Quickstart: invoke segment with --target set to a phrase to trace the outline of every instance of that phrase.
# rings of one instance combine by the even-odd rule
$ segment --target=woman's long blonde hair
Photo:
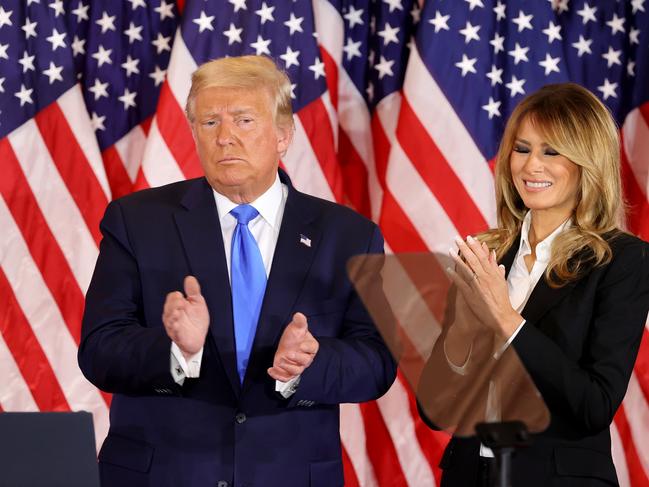
[[[514,110],[506,126],[496,158],[495,180],[497,205],[498,228],[481,234],[479,238],[493,248],[500,259],[517,239],[527,209],[513,184],[510,159],[517,133],[523,122],[527,120],[540,132],[547,143],[560,154],[579,166],[580,178],[576,206],[572,214],[572,226],[560,234],[553,242],[550,259],[545,276],[550,285],[558,287],[578,278],[581,272],[587,268],[608,263],[611,258],[611,249],[604,235],[621,228],[623,213],[620,174],[620,143],[617,127],[609,111],[591,92],[573,82],[545,86],[524,99]]]

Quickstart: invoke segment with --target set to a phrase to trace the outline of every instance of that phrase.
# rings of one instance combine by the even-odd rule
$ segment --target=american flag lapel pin
[[[306,236],[302,234],[300,234],[300,243],[310,248],[311,246],[311,239]]]

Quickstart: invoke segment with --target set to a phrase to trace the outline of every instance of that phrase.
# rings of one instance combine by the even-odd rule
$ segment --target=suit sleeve
[[[100,251],[90,286],[87,293],[78,358],[79,366],[88,380],[102,390],[113,393],[137,394],[170,393],[179,391],[179,386],[174,382],[170,372],[170,352],[171,342],[163,327],[147,327],[144,321],[139,271],[134,252],[129,242],[127,229],[119,202],[112,202],[108,207],[100,225],[103,237],[100,246]]]
[[[342,332],[338,337],[319,338],[319,350],[313,362],[303,373],[297,391],[291,398],[290,407],[303,399],[323,404],[337,404],[347,402],[362,402],[378,398],[388,390],[396,376],[396,364],[389,351],[356,292],[352,290],[344,317]],[[383,238],[378,228],[373,224],[373,231],[366,253],[383,253]]]
[[[637,241],[617,251],[597,285],[594,306],[581,357],[577,360],[570,358],[558,344],[531,323],[527,322],[513,342],[514,348],[533,379],[553,415],[559,415],[585,434],[594,434],[608,427],[624,396],[637,354],[649,306],[649,255],[646,244]]]

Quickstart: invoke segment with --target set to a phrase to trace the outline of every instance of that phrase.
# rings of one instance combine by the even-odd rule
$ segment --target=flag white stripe
[[[628,115],[622,128],[624,143],[624,148],[633,173],[639,186],[643,189],[645,196],[649,195],[649,127],[639,110],[635,109]]]
[[[291,178],[293,185],[299,190],[331,201],[335,200],[333,194],[312,148],[311,143],[298,117],[294,115],[295,131],[292,142],[286,154],[282,159],[283,164]]]
[[[126,134],[126,135],[116,142],[114,146],[119,156],[132,183],[134,183],[141,165],[145,148],[147,136],[140,125],[137,125]]]
[[[619,487],[631,487],[628,468],[624,451],[624,447],[615,423],[613,423],[610,428],[611,438],[611,451],[619,482]]]
[[[158,128],[157,121],[155,118],[151,125],[147,142],[142,160],[142,170],[145,177],[150,186],[154,187],[179,181],[184,180],[185,177],[169,149]]]
[[[342,66],[342,58],[344,38],[344,27],[343,20],[334,6],[328,0],[313,0],[313,11],[316,30],[318,34],[318,40],[331,56],[338,67]],[[339,72],[345,71],[339,68]]]
[[[383,98],[378,104],[375,110],[376,117],[378,116],[382,126],[391,145],[395,143],[396,137],[396,130],[398,122],[398,116],[401,106],[401,95],[395,92]]]
[[[167,82],[179,105],[184,111],[185,103],[191,87],[191,74],[196,70],[197,66],[181,35],[181,29],[178,27],[175,37],[173,47],[167,72]]]

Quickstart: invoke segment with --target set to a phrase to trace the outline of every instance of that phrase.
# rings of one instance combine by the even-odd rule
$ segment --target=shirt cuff
[[[293,378],[286,382],[281,382],[283,381],[276,380],[275,391],[280,393],[283,398],[287,399],[293,395],[296,391],[300,381],[301,375]]]
[[[178,346],[172,341],[171,350],[171,373],[174,381],[180,385],[184,383],[185,378],[198,378],[200,375],[200,370],[202,361],[203,349],[202,347],[197,353],[186,359]]]
[[[510,345],[513,341],[522,328],[526,321],[527,320],[523,319],[516,329],[508,339],[494,354],[494,359],[498,359],[505,351]]]
[[[466,360],[463,364],[459,366],[453,363],[449,357],[446,348],[446,341],[444,341],[443,346],[444,354],[447,362],[452,371],[460,375],[467,375],[467,368],[470,361],[472,350],[473,342],[471,342],[467,356]]]

